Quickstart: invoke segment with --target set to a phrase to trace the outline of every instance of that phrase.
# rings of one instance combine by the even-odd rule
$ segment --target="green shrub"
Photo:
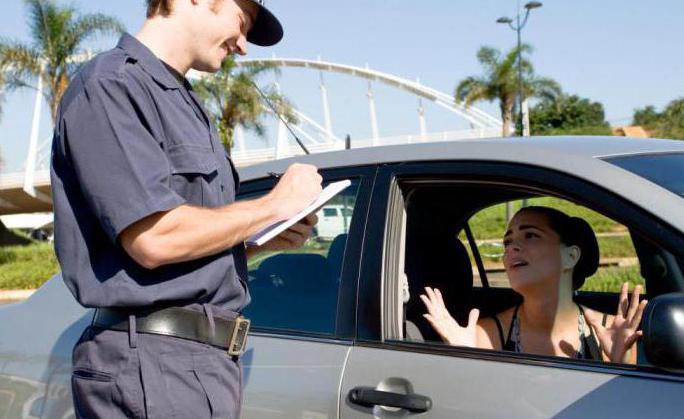
[[[627,231],[623,226],[604,216],[596,212],[584,207],[576,205],[568,201],[562,199],[550,197],[543,197],[541,198],[533,198],[528,200],[528,206],[545,206],[555,208],[569,215],[582,218],[590,224],[596,233]],[[485,209],[476,214],[471,220],[470,223],[474,235],[478,240],[491,239],[501,239],[505,232],[506,224],[505,204],[500,204]],[[522,207],[522,201],[516,201],[512,203],[514,213]]]
[[[644,280],[641,276],[639,266],[630,266],[628,267],[612,267],[600,269],[595,275],[587,279],[581,290],[584,291],[607,292],[619,293],[623,283],[629,282],[631,291],[636,284],[645,286]]]
[[[53,275],[59,271],[59,266],[51,243],[37,243],[26,246],[9,246],[0,248],[0,289],[34,289],[39,287]]]

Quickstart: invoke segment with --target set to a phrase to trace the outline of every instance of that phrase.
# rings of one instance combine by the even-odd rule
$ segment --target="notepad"
[[[317,199],[294,216],[287,220],[275,223],[267,227],[250,237],[246,242],[249,245],[253,245],[260,246],[267,242],[292,226],[309,214],[316,211],[327,202],[346,188],[351,185],[350,179],[331,183],[322,190]]]

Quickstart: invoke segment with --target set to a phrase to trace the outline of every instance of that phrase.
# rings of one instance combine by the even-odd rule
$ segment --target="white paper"
[[[331,183],[323,189],[317,199],[290,219],[273,224],[265,228],[251,237],[245,242],[249,245],[253,245],[260,246],[278,235],[302,219],[309,214],[317,210],[336,195],[352,184],[350,179]]]

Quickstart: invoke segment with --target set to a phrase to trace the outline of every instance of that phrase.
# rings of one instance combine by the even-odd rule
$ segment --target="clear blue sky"
[[[252,47],[249,56],[260,57],[318,58],[351,65],[366,66],[410,79],[420,78],[422,84],[450,93],[461,78],[481,73],[474,54],[482,44],[508,50],[515,42],[515,32],[494,22],[499,16],[515,14],[518,0],[349,0],[343,1],[267,0],[268,7],[284,22],[286,36],[282,43],[271,49]],[[634,109],[650,104],[660,109],[671,100],[684,95],[684,24],[684,2],[671,0],[649,2],[641,0],[546,0],[542,8],[534,11],[523,33],[523,41],[531,43],[535,49],[532,58],[537,74],[557,79],[565,91],[603,102],[609,122],[617,125],[629,123]],[[364,83],[345,76],[325,75],[330,95],[334,131],[341,136],[350,132],[353,138],[368,137],[370,133]],[[0,125],[0,150],[5,160],[5,172],[21,169],[25,158],[33,106],[33,94],[27,92],[8,95]],[[376,85],[376,93],[381,135],[417,133],[416,98]],[[304,112],[322,122],[317,74],[301,70],[284,70],[280,78],[283,90]],[[141,26],[144,16],[144,0],[90,1],[58,1],[75,4],[84,12],[101,12],[118,16],[133,33]],[[0,37],[28,40],[24,3],[19,0],[5,0],[0,18]],[[438,109],[427,108],[429,131],[436,131],[466,127]],[[102,49],[112,46],[117,40],[110,38],[93,41],[88,46]],[[49,138],[50,124],[47,115],[42,120],[41,139]],[[483,104],[481,108],[497,115],[496,106]]]

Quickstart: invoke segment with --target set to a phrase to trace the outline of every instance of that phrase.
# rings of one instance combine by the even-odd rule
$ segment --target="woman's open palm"
[[[446,342],[452,345],[458,346],[477,347],[477,330],[476,328],[479,315],[479,310],[475,309],[471,310],[469,314],[468,324],[462,328],[451,315],[446,308],[441,294],[438,288],[425,287],[425,294],[419,296],[426,306],[428,313],[423,315],[430,323],[435,330],[442,338]]]
[[[647,304],[646,300],[639,302],[639,297],[641,290],[641,286],[637,285],[634,290],[631,297],[631,302],[628,293],[628,284],[624,283],[621,290],[618,308],[615,316],[611,325],[606,327],[601,325],[600,316],[596,313],[587,313],[587,319],[593,327],[595,331],[603,352],[609,358],[610,362],[627,363],[636,363],[636,353],[631,350],[643,333],[639,328],[642,316],[645,308]]]

